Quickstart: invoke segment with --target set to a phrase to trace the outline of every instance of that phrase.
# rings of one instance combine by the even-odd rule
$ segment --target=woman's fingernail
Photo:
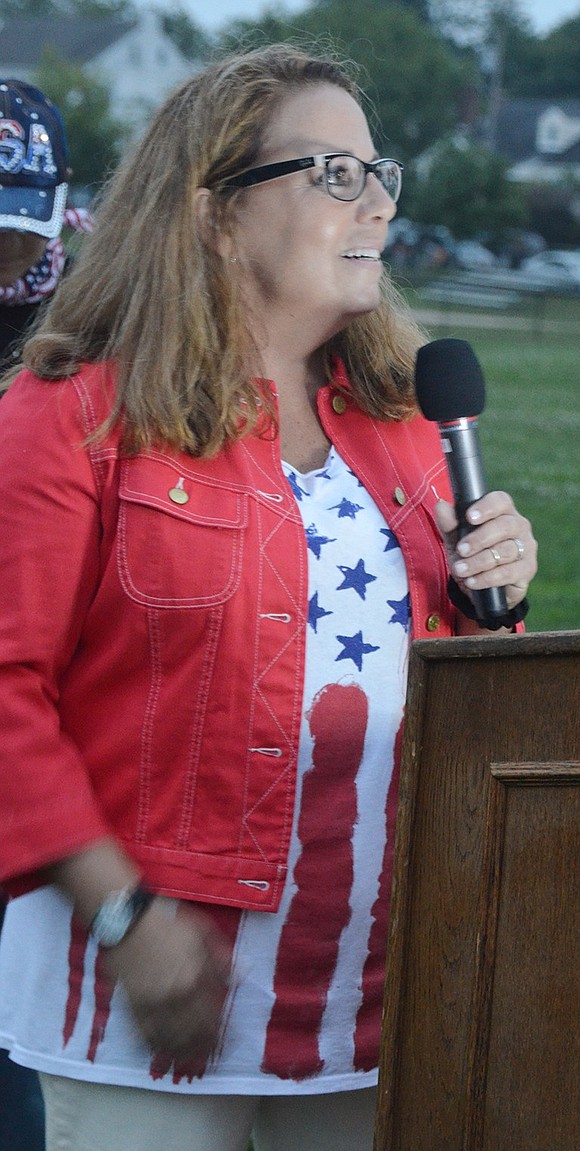
[[[476,509],[471,508],[467,511],[466,515],[470,522],[475,523],[479,522],[481,519],[481,513]]]
[[[456,575],[463,576],[468,570],[468,566],[466,562],[461,561],[455,563],[454,568]]]
[[[469,543],[462,541],[457,544],[457,552],[463,556],[469,555],[471,548]]]

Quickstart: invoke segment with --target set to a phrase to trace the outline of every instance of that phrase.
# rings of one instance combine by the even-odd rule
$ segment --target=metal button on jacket
[[[188,502],[190,497],[184,489],[184,478],[180,477],[174,487],[168,490],[168,496],[174,503],[182,505]]]
[[[436,613],[431,613],[427,619],[426,624],[426,629],[430,632],[434,632],[440,627],[441,621],[440,615]]]
[[[400,506],[404,506],[406,501],[406,497],[403,491],[400,487],[396,487],[393,494],[395,500]]]
[[[170,499],[175,503],[180,504],[186,504],[189,500],[189,495],[183,489],[179,488],[171,488],[168,493]]]
[[[336,414],[343,414],[346,410],[347,406],[347,402],[344,396],[338,393],[335,393],[332,398],[332,408]]]

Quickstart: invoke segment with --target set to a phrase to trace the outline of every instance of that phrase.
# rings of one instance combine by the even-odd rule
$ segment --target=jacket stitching
[[[203,666],[197,688],[197,698],[194,714],[194,721],[191,734],[189,764],[184,789],[181,820],[176,842],[180,847],[185,849],[191,833],[198,776],[199,760],[207,708],[223,618],[223,607],[219,611],[212,612],[209,624],[209,635],[204,654]]]
[[[160,654],[160,633],[158,613],[150,611],[147,618],[149,638],[149,646],[151,661],[151,670],[148,697],[145,709],[141,742],[141,760],[142,768],[139,773],[138,819],[136,836],[138,841],[145,843],[151,803],[152,745],[156,714],[161,691],[162,668]]]

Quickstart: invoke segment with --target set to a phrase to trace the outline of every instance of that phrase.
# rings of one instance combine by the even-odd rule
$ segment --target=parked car
[[[546,250],[524,260],[520,266],[520,271],[533,280],[542,280],[552,286],[558,286],[580,289],[580,250]]]
[[[544,237],[536,232],[521,228],[508,228],[498,232],[488,232],[480,234],[476,238],[497,257],[498,261],[505,267],[515,269],[519,268],[523,260],[547,249],[548,245]]]
[[[447,227],[440,225],[429,225],[419,224],[402,217],[394,220],[389,227],[387,244],[384,254],[388,263],[394,266],[436,270],[449,267],[457,266],[455,258],[455,240]]]
[[[472,271],[483,271],[490,270],[499,266],[499,262],[497,258],[487,247],[475,240],[463,240],[455,242],[455,260],[460,268]]]

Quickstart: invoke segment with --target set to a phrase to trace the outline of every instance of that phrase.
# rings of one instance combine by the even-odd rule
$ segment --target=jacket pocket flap
[[[171,458],[144,454],[133,459],[125,460],[122,466],[119,493],[121,500],[157,509],[178,519],[214,527],[237,529],[247,526],[247,498],[245,493],[209,482],[202,476],[194,474],[186,469],[180,472],[178,462]]]

